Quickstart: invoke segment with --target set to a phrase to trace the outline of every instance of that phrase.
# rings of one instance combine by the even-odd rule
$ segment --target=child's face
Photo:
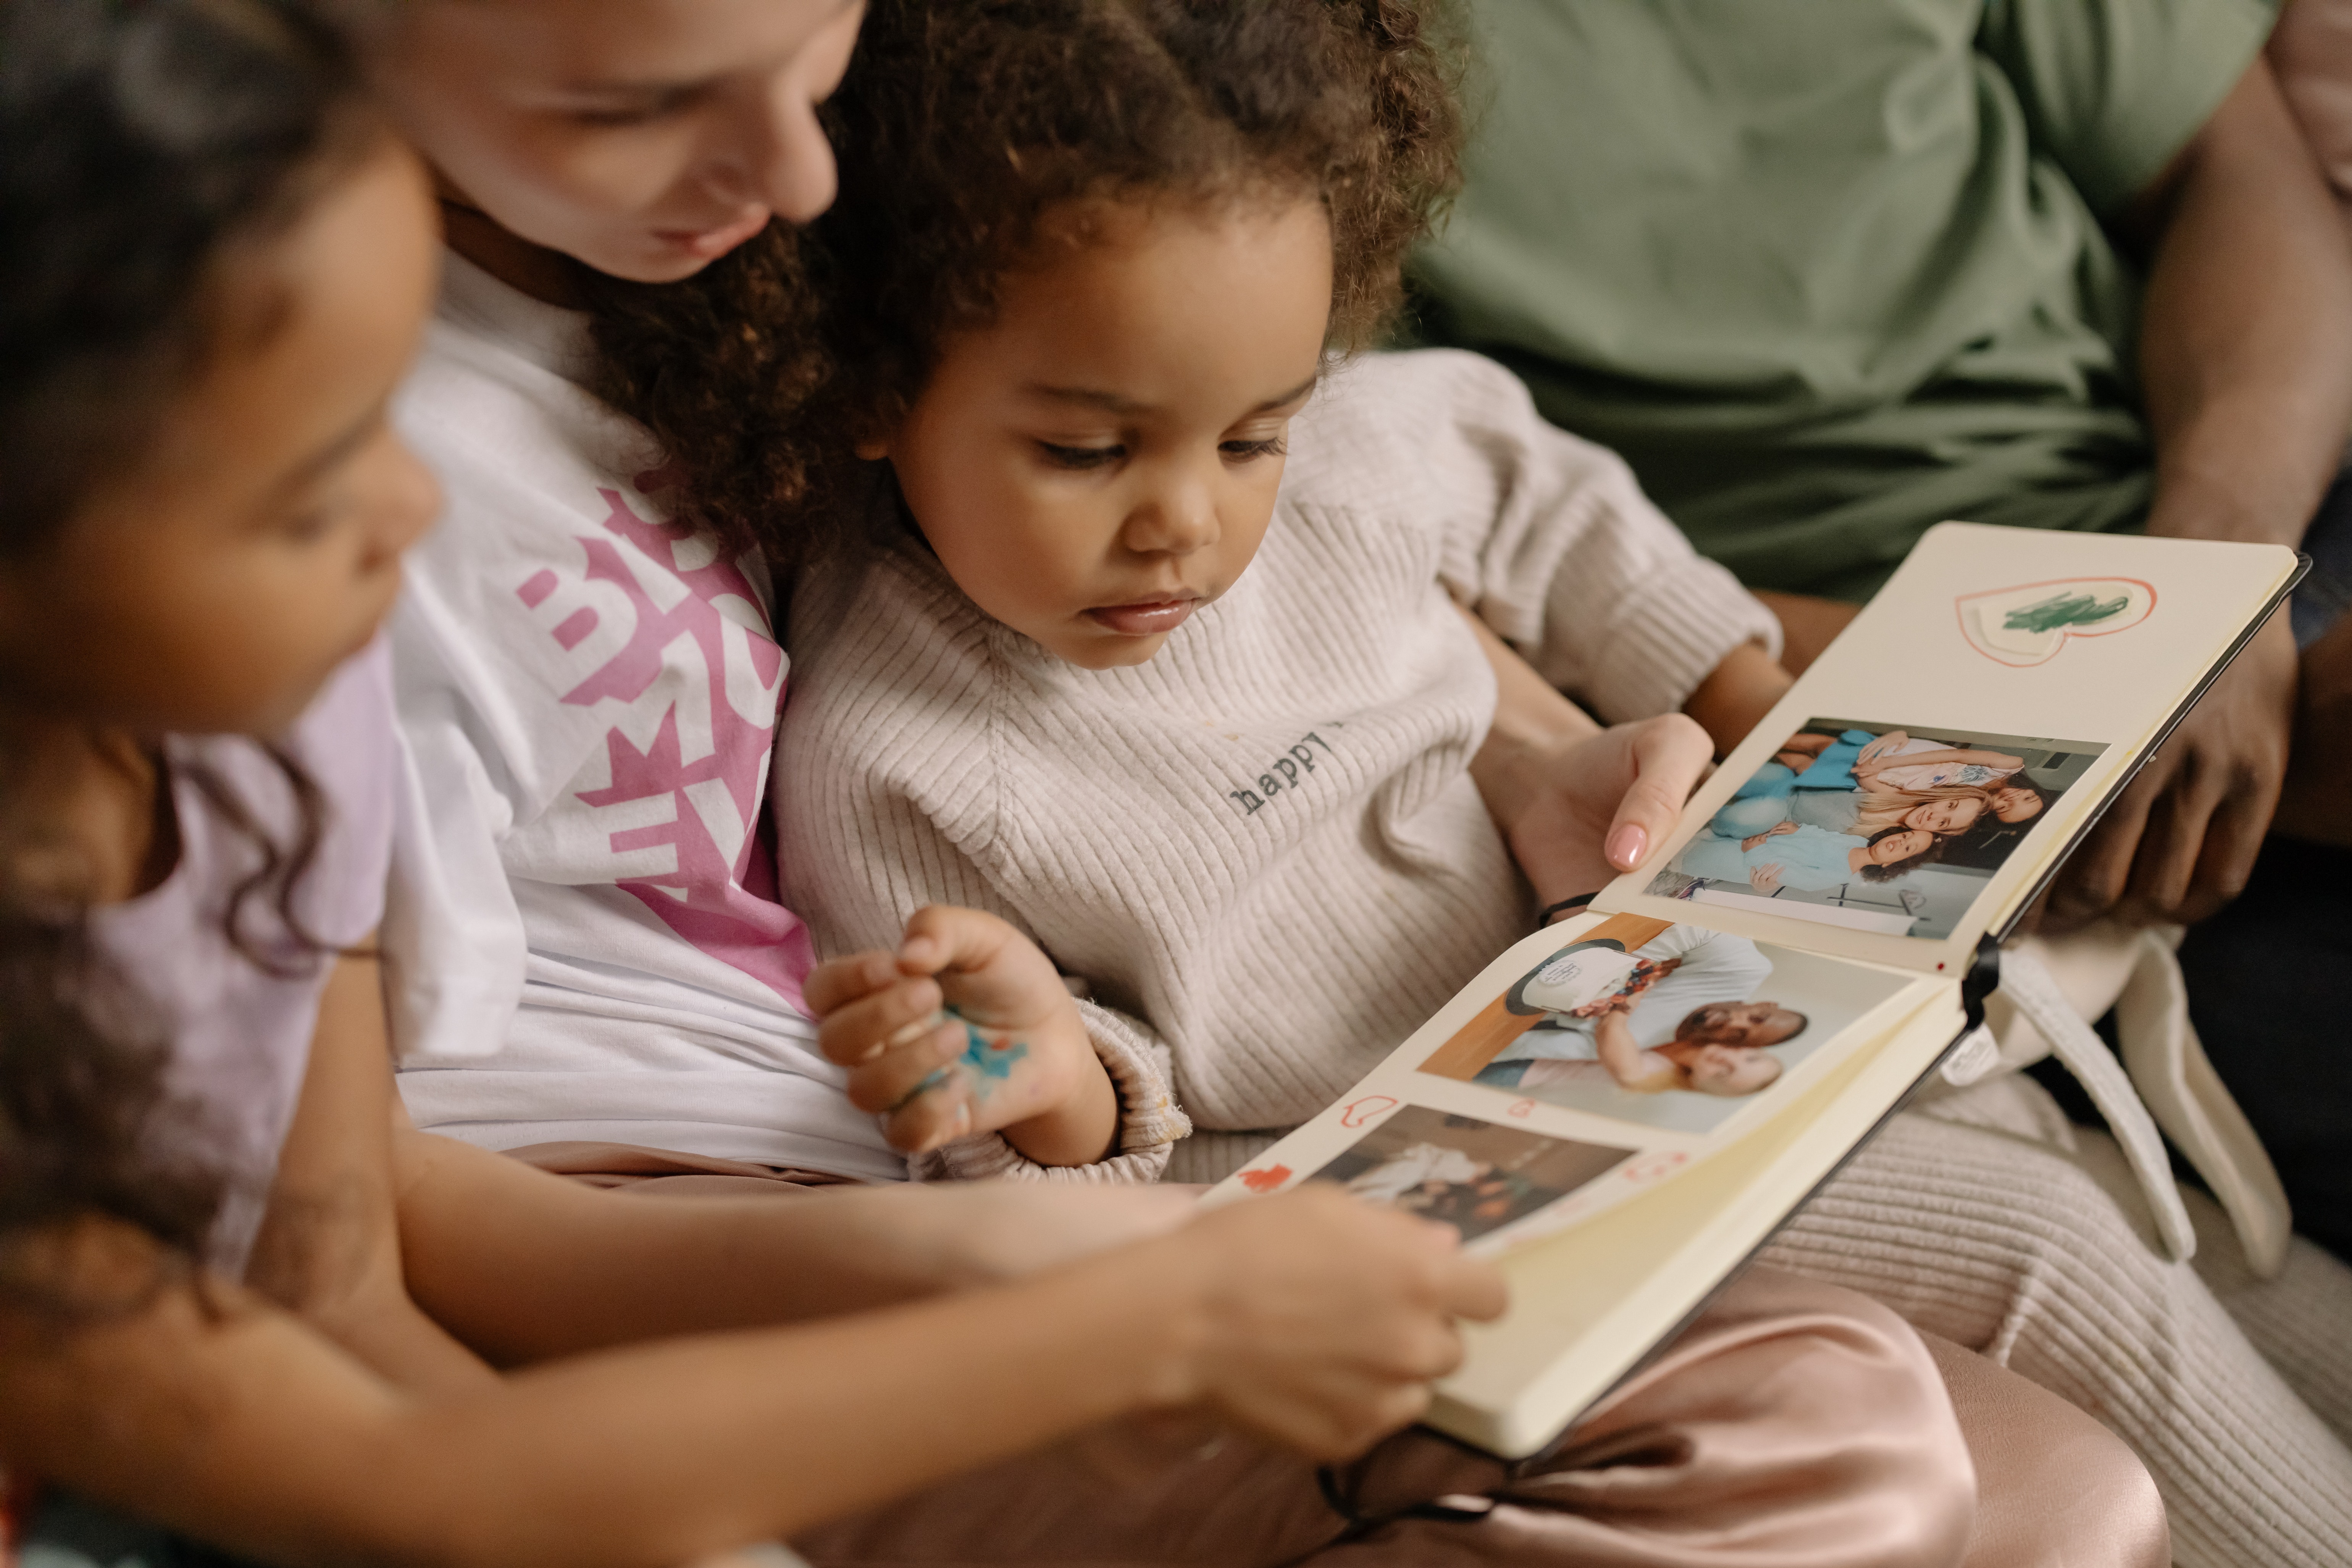
[[[2043,808],[2043,801],[2037,792],[2028,787],[2011,785],[1994,791],[1992,797],[1994,814],[2003,824],[2016,824],[2030,820]]]
[[[75,719],[142,731],[275,732],[296,717],[334,668],[373,638],[400,587],[399,555],[428,525],[440,502],[435,483],[388,427],[385,406],[411,356],[436,284],[436,237],[426,178],[415,160],[387,139],[356,168],[345,172],[290,229],[226,258],[215,293],[209,361],[170,408],[139,461],[80,508],[51,545],[0,566],[0,675],[14,697]]]
[[[864,13],[861,0],[419,0],[406,7],[379,52],[378,84],[402,127],[458,195],[511,233],[617,277],[652,283],[687,278],[758,232],[772,215],[804,223],[832,203],[836,170],[814,109],[840,82]]]
[[[1228,590],[1252,561],[1273,513],[1288,423],[1310,397],[1320,365],[1331,289],[1330,233],[1319,202],[1300,200],[1276,206],[1091,207],[1084,241],[1045,240],[1044,262],[1007,279],[994,324],[953,339],[903,424],[863,453],[891,459],[909,510],[949,574],[984,612],[1068,661],[1092,669],[1146,662],[1185,618]]]
[[[1892,865],[1923,853],[1932,847],[1936,836],[1927,831],[1915,828],[1890,834],[1867,846],[1865,855],[1870,862],[1882,866]]]

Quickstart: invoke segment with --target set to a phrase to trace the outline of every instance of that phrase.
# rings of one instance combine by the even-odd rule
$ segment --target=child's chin
[[[1070,639],[1067,645],[1051,650],[1066,661],[1089,669],[1106,669],[1140,665],[1155,657],[1166,641],[1167,633],[1160,633],[1143,637],[1101,636],[1081,639]]]

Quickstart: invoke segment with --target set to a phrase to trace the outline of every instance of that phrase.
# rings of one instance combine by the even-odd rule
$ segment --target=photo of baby
[[[1633,1151],[1555,1138],[1416,1106],[1402,1109],[1308,1179],[1340,1184],[1355,1195],[1455,1226],[1465,1241],[1476,1239],[1581,1188],[1630,1158]]]
[[[1690,925],[1619,914],[1546,960],[1425,1061],[1420,1070],[1587,1112],[1675,1131],[1710,1132],[1741,1107],[1781,1083],[1796,1065],[1902,987],[1900,978]]]
[[[1772,913],[1854,928],[1928,938],[1948,936],[1989,879],[2054,801],[2078,780],[2105,748],[2098,743],[1946,730],[1931,731],[1845,720],[1816,719],[1790,737],[1695,837],[1673,856],[1646,889],[1653,895],[1750,907],[1768,903]]]

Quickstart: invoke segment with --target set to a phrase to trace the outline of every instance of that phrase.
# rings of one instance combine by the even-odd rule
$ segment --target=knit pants
[[[2310,1244],[2298,1242],[2284,1279],[2265,1285],[2247,1276],[2221,1211],[2199,1194],[2188,1194],[2201,1241],[2196,1266],[2168,1263],[2158,1255],[2146,1205],[2112,1140],[2071,1125],[2038,1084],[2011,1076],[1900,1115],[1793,1221],[1764,1256],[1772,1265],[1870,1294],[1920,1328],[1978,1351],[2092,1414],[2126,1441],[2148,1466],[2167,1503],[2176,1563],[2186,1568],[2333,1568],[2352,1563],[2352,1457],[2344,1430],[2352,1421],[2352,1272]]]

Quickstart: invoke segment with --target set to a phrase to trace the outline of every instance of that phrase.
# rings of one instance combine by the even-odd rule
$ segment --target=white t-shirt
[[[1635,956],[1659,963],[1679,959],[1679,965],[1641,994],[1626,1019],[1635,1043],[1646,1049],[1672,1042],[1681,1021],[1696,1009],[1711,1004],[1751,1001],[1772,972],[1772,965],[1748,940],[1678,923],[1635,951]],[[1523,1060],[1598,1061],[1592,1019],[1555,1014],[1517,1038],[1496,1058],[1498,1063]],[[1661,1057],[1656,1060],[1669,1069],[1674,1065]]]
[[[396,963],[394,1006],[404,1097],[419,1126],[494,1149],[570,1140],[630,1142],[872,1179],[903,1179],[908,1170],[817,1050],[800,990],[813,962],[807,930],[779,900],[763,798],[786,662],[771,628],[772,592],[758,559],[722,560],[709,537],[666,524],[649,437],[578,384],[589,348],[584,317],[535,301],[452,255],[424,353],[395,409],[400,431],[443,481],[449,509],[438,530],[414,552],[392,631],[400,718],[419,805],[401,822],[387,944]]]
[[[1995,768],[1979,763],[1949,762],[1890,766],[1881,770],[1867,787],[1923,791],[1936,788],[1966,785],[1998,787],[2017,770]],[[1885,755],[1914,754],[1956,748],[1947,742],[1916,736],[1891,749]]]

